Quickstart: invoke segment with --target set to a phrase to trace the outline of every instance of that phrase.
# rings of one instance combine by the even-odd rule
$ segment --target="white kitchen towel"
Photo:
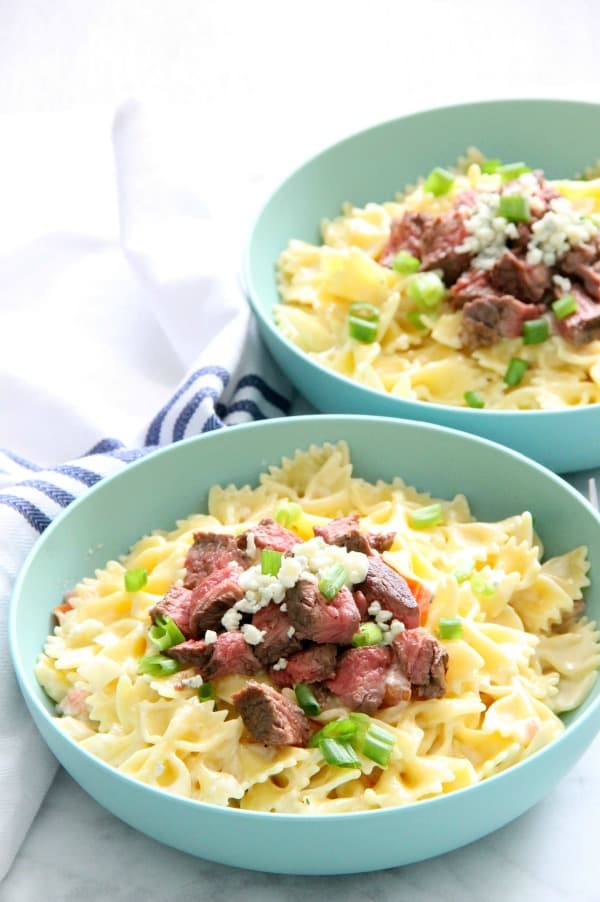
[[[190,129],[164,135],[138,105],[129,104],[119,111],[111,127],[91,135],[79,127],[61,138],[65,158],[49,154],[53,166],[45,178],[62,180],[67,206],[74,181],[86,194],[81,203],[87,223],[94,222],[94,210],[115,211],[113,236],[109,214],[101,234],[91,232],[76,218],[52,232],[35,215],[42,205],[30,202],[30,238],[0,258],[0,447],[0,511],[0,880],[6,873],[55,773],[56,763],[29,718],[10,666],[7,638],[7,605],[17,572],[41,531],[74,499],[100,480],[156,447],[225,426],[288,414],[292,389],[270,360],[259,342],[237,276],[240,254],[239,238],[244,223],[234,185],[220,198],[227,213],[221,220],[207,205],[203,194],[218,193],[199,139],[190,154]],[[44,141],[42,121],[37,139]]]

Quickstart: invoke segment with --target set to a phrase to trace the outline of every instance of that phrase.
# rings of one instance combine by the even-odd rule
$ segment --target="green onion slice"
[[[552,308],[558,320],[562,320],[573,313],[577,312],[577,304],[573,294],[566,294],[557,300],[552,304]]]
[[[549,325],[547,319],[542,317],[523,322],[523,341],[524,345],[541,343],[547,340],[549,336]]]
[[[335,597],[346,582],[348,578],[348,574],[341,564],[335,564],[329,568],[324,572],[322,577],[319,581],[318,586],[320,592],[327,600],[331,600]]]
[[[147,674],[154,677],[164,677],[177,673],[180,669],[180,664],[172,658],[162,655],[156,655],[152,656],[146,656],[139,659],[138,666],[139,673],[143,674]]]
[[[409,514],[409,520],[410,526],[414,529],[423,529],[428,528],[442,524],[444,520],[442,508],[440,503],[436,503],[418,509],[413,511]]]
[[[379,308],[372,304],[364,302],[353,302],[349,308],[349,316],[354,317],[371,322],[378,322],[382,313]]]
[[[319,715],[321,712],[321,707],[309,686],[303,682],[296,685],[294,690],[298,704],[307,716],[312,717]]]
[[[504,195],[499,198],[498,215],[506,219],[511,222],[529,222],[531,218],[528,199],[524,196],[520,195]]]
[[[527,361],[521,358],[513,357],[510,362],[503,378],[503,381],[510,386],[516,386],[521,382],[526,371],[529,365]]]
[[[448,171],[440,167],[436,167],[428,176],[423,187],[425,191],[437,196],[441,196],[446,194],[450,191],[455,180],[454,176]]]
[[[454,575],[458,583],[462,583],[470,579],[473,572],[473,561],[469,559],[461,560],[454,571]]]
[[[264,548],[261,553],[261,573],[264,575],[277,576],[280,569],[283,555],[282,552]]]
[[[347,768],[360,768],[360,760],[352,746],[347,742],[340,741],[334,738],[322,738],[319,742],[319,748],[327,763],[335,766]]]
[[[472,588],[475,593],[484,596],[489,596],[494,594],[496,590],[494,586],[486,582],[484,578],[478,573],[474,573],[469,580]]]
[[[483,174],[494,174],[499,170],[502,165],[501,160],[497,159],[487,159],[482,162],[480,167]]]
[[[499,166],[496,171],[500,173],[503,183],[507,183],[517,178],[521,175],[526,173],[531,172],[531,168],[522,162],[517,162],[515,163],[510,163]]]
[[[407,251],[401,250],[396,256],[392,264],[392,269],[397,272],[404,274],[412,274],[418,271],[421,264],[421,261]]]
[[[468,406],[472,408],[480,409],[485,407],[485,402],[483,397],[480,392],[473,390],[469,390],[464,392],[464,399]]]
[[[416,310],[411,310],[406,315],[407,320],[416,328],[422,331],[427,329],[426,324],[422,321],[421,314]]]
[[[440,276],[433,272],[424,272],[416,274],[409,279],[406,289],[408,296],[420,306],[426,308],[431,309],[435,308],[444,297],[446,293],[446,288]]]
[[[155,620],[154,624],[149,631],[149,638],[161,651],[185,641],[185,637],[175,622],[167,616],[163,615],[158,615]]]
[[[440,618],[438,622],[438,635],[440,639],[456,639],[462,637],[462,623],[460,618]]]
[[[371,721],[367,727],[360,730],[352,741],[353,746],[366,757],[383,767],[388,765],[396,741],[393,734]]]
[[[348,332],[350,337],[364,344],[370,344],[375,342],[377,337],[378,323],[353,316],[349,316],[348,321]]]
[[[339,719],[328,723],[313,736],[310,742],[311,747],[317,746],[323,738],[337,738],[345,741],[351,739],[356,733],[358,729],[358,725],[350,716],[349,718]]]
[[[365,622],[359,627],[359,632],[354,635],[352,639],[352,646],[357,647],[376,645],[381,643],[383,639],[383,632],[377,624],[372,622]]]
[[[134,568],[126,571],[124,577],[125,589],[129,592],[134,592],[139,590],[146,585],[148,578],[147,570],[141,567],[139,568]]]
[[[201,684],[198,688],[197,692],[198,698],[200,702],[215,700],[215,692],[213,684],[209,681]]]
[[[301,506],[295,502],[291,502],[281,506],[277,511],[275,515],[275,520],[281,525],[288,527],[298,520],[302,515],[303,511]]]

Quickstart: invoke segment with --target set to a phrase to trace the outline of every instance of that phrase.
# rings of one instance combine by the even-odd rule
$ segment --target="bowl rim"
[[[31,662],[21,660],[20,642],[17,633],[17,613],[31,566],[47,539],[54,534],[78,507],[93,502],[94,496],[108,484],[127,480],[129,473],[161,457],[177,452],[178,447],[214,441],[230,433],[237,435],[251,431],[283,428],[296,424],[361,422],[374,428],[383,423],[401,431],[406,428],[417,431],[448,434],[460,441],[481,446],[484,453],[491,450],[509,458],[513,464],[536,471],[558,490],[571,496],[600,527],[600,514],[580,492],[550,470],[520,453],[480,436],[436,424],[374,415],[316,414],[295,417],[282,417],[236,425],[212,432],[196,435],[154,450],[116,473],[108,475],[86,491],[60,512],[31,548],[19,571],[9,602],[8,640],[11,660],[21,692],[33,718],[41,717],[48,729],[71,749],[75,755],[81,755],[93,769],[98,768],[132,790],[154,794],[156,798],[220,813],[224,816],[234,815],[238,819],[275,818],[279,821],[326,823],[342,820],[397,816],[399,812],[421,811],[426,806],[434,808],[450,799],[460,798],[511,776],[552,754],[566,738],[582,731],[590,720],[598,716],[600,709],[600,695],[556,738],[533,754],[500,772],[471,785],[437,796],[394,806],[364,811],[319,814],[270,812],[239,809],[176,795],[142,782],[126,774],[84,749],[58,726],[54,717],[40,699],[28,687],[33,676],[29,672]],[[48,745],[45,735],[38,726],[44,742]]]
[[[450,411],[457,412],[471,421],[478,417],[484,420],[496,417],[507,419],[516,415],[522,420],[524,416],[534,416],[539,419],[561,415],[564,420],[580,418],[588,411],[600,411],[600,402],[559,409],[510,410],[489,408],[473,408],[400,397],[370,387],[321,365],[282,334],[259,300],[260,294],[253,278],[253,258],[252,247],[255,235],[272,201],[285,187],[294,178],[334,150],[338,150],[357,139],[398,123],[417,119],[434,114],[475,108],[515,104],[521,106],[540,104],[549,107],[557,104],[569,107],[578,106],[600,114],[600,103],[567,98],[521,97],[473,101],[426,108],[383,120],[349,133],[313,154],[305,161],[297,165],[274,185],[268,191],[251,222],[244,246],[240,278],[242,289],[255,316],[274,339],[279,342],[302,364],[312,367],[326,375],[341,387],[351,388],[367,397],[376,399],[385,398],[392,404],[398,404],[401,411],[406,404],[408,410],[432,410],[441,415]]]

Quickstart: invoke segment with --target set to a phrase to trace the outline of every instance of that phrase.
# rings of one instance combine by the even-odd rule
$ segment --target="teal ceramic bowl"
[[[486,154],[506,160],[525,160],[544,169],[550,178],[573,176],[600,158],[600,106],[587,103],[545,100],[514,100],[478,103],[431,110],[384,123],[349,137],[319,154],[289,176],[270,196],[253,226],[245,252],[244,279],[247,293],[264,339],[273,356],[302,394],[322,412],[373,414],[437,423],[491,439],[526,454],[558,473],[600,466],[600,404],[560,411],[507,411],[475,410],[402,399],[368,388],[318,365],[277,331],[272,316],[272,306],[278,302],[274,263],[291,238],[320,243],[319,225],[322,219],[335,217],[346,200],[358,205],[389,200],[407,184],[439,165],[449,165],[470,146],[477,146]]]
[[[586,594],[589,615],[600,621],[600,519],[588,503],[565,482],[522,456],[481,439],[431,425],[382,418],[343,416],[285,418],[226,430],[182,442],[155,453],[106,480],[68,508],[41,537],[20,573],[10,606],[10,640],[14,665],[26,703],[40,732],[59,761],[91,796],[125,822],[158,840],[191,854],[240,867],[281,873],[330,874],[375,870],[414,862],[462,846],[502,826],[539,801],[574,764],[600,728],[600,681],[581,708],[566,717],[567,729],[559,739],[524,762],[480,784],[440,798],[376,812],[321,816],[265,814],[217,807],[173,796],[126,777],[78,747],[55,725],[51,705],[34,678],[34,664],[51,626],[49,611],[68,587],[127,550],[134,541],[154,528],[173,529],[176,520],[206,507],[209,486],[215,483],[254,483],[265,466],[313,443],[348,441],[356,473],[370,480],[401,475],[408,483],[448,498],[461,491],[468,495],[477,518],[497,520],[527,508],[533,513],[548,555],[558,554],[582,543],[589,547],[592,566],[592,585]]]

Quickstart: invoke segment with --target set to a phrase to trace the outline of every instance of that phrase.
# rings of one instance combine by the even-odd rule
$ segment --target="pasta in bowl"
[[[597,731],[598,589],[585,575],[599,552],[598,519],[572,490],[532,463],[476,439],[428,426],[367,418],[322,417],[273,422],[223,432],[159,452],[102,485],[74,507],[45,536],[16,589],[11,628],[15,664],[28,704],[47,741],[81,784],[124,820],[182,849],[230,863],[270,870],[323,874],[388,866],[453,848],[515,816],[543,795]],[[48,609],[57,592],[69,592],[58,613],[61,625],[48,637]],[[568,539],[550,520],[558,502],[572,525]],[[438,454],[457,458],[456,474],[443,476],[433,462]],[[512,486],[508,495],[489,483],[489,467]],[[411,836],[401,848],[390,840],[398,829]],[[148,535],[148,519],[164,528]],[[433,837],[427,826],[433,816],[439,828]]]

